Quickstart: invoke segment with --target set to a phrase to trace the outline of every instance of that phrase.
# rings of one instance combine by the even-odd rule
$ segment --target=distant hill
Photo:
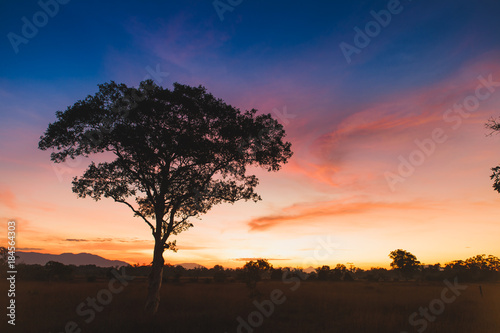
[[[304,272],[309,273],[316,271],[314,270],[316,269],[311,266],[310,266],[307,268],[303,269]]]
[[[84,265],[95,265],[101,267],[128,266],[130,265],[124,261],[114,260],[109,260],[99,256],[88,253],[81,253],[77,254],[69,253],[65,253],[58,255],[33,252],[16,251],[16,255],[19,255],[18,263],[46,265],[45,264],[50,261],[55,261],[67,265],[73,264],[77,266]]]
[[[175,266],[179,265],[185,268],[186,269],[203,268],[207,268],[203,266],[196,263],[182,263],[180,264],[175,264]]]

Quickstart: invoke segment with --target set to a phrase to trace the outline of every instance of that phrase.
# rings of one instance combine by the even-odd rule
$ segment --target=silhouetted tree
[[[342,279],[344,281],[354,281],[354,278],[353,273],[349,272],[351,271],[346,271],[343,276]]]
[[[259,259],[255,261],[250,261],[246,263],[243,267],[245,274],[245,279],[248,287],[250,288],[252,295],[258,294],[256,287],[257,283],[262,279],[264,274],[268,272],[272,269],[272,265],[265,259]]]
[[[496,271],[500,270],[500,259],[492,255],[487,255],[483,254],[481,255],[477,255],[473,257],[466,259],[465,264],[468,269],[486,271]]]
[[[444,269],[442,268],[440,263],[435,263],[437,264],[427,265],[423,265],[422,268],[422,278],[425,280],[434,281],[443,280],[444,278],[442,272]]]
[[[8,257],[8,249],[4,247],[0,247],[0,277],[5,277],[7,269]]]
[[[283,276],[283,269],[281,268],[271,268],[270,274],[270,278],[273,280],[282,280]]]
[[[5,247],[0,247],[0,264],[2,265],[6,265],[8,261],[8,252],[9,252],[7,248]]]
[[[324,281],[329,280],[331,275],[331,271],[330,266],[326,265],[324,265],[321,267],[316,268],[317,278],[319,280]]]
[[[48,279],[47,272],[46,268],[44,266],[37,264],[30,265],[24,264],[18,264],[16,267],[19,274],[19,276],[20,280],[45,281]]]
[[[317,280],[318,278],[316,271],[311,271],[311,272],[307,274],[307,279],[311,281]]]
[[[402,275],[408,278],[420,267],[420,263],[414,255],[407,251],[399,249],[390,252],[389,257],[393,260],[390,266],[394,269],[402,273]]]
[[[169,276],[173,280],[175,272],[174,273],[175,266],[168,263],[165,263],[163,267],[162,278],[162,282],[168,282],[169,280]],[[151,271],[150,266],[147,267],[149,267],[148,271],[150,272]]]
[[[225,268],[220,265],[215,265],[212,270],[213,270],[214,274],[213,276],[214,282],[221,283],[225,282],[227,278],[227,275],[224,269]]]
[[[372,281],[376,281],[387,280],[388,278],[388,273],[387,269],[379,267],[371,267],[370,270],[365,271],[365,276],[367,280]]]
[[[8,270],[9,260],[12,262],[12,261],[16,260],[20,257],[16,255],[15,256],[15,251],[11,251],[9,254],[9,248],[5,247],[0,247],[0,277],[5,277]]]
[[[341,264],[337,264],[335,268],[331,271],[331,279],[335,281],[338,281],[343,280],[344,277],[347,271],[347,269],[345,265]]]
[[[184,274],[185,275],[186,270],[183,266],[179,265],[178,265],[173,268],[174,275],[173,278],[173,282],[175,283],[179,283],[181,282],[181,278]]]
[[[493,186],[494,190],[500,193],[500,165],[496,166],[491,169],[493,172],[490,177],[493,181]],[[491,130],[490,134],[494,134],[495,132],[500,133],[500,118],[498,119],[490,118],[488,122],[485,124],[487,128]]]
[[[260,200],[260,196],[253,191],[259,181],[255,176],[246,174],[249,166],[259,166],[271,171],[277,171],[291,156],[290,143],[283,141],[285,133],[282,125],[269,114],[256,115],[256,110],[242,112],[207,93],[205,87],[192,87],[175,83],[173,90],[164,89],[150,80],[141,82],[137,89],[113,82],[100,85],[97,93],[77,102],[65,111],[56,111],[57,121],[49,125],[45,133],[40,139],[39,148],[43,150],[54,148],[50,159],[57,163],[80,156],[88,157],[98,153],[105,153],[104,158],[114,157],[111,161],[98,163],[92,162],[82,176],[73,179],[73,191],[80,197],[90,197],[96,200],[107,197],[126,205],[150,227],[154,240],[153,259],[145,310],[152,314],[156,313],[159,302],[165,249],[175,249],[175,241],[168,241],[172,235],[176,235],[192,226],[190,219],[208,212],[214,205],[224,202],[234,203],[239,200]]]
[[[450,275],[458,276],[459,279],[466,281],[498,280],[500,276],[500,259],[492,255],[481,254],[464,260],[455,260],[446,264],[445,267],[445,271],[451,273]]]
[[[50,261],[46,263],[44,267],[47,274],[49,280],[58,280],[67,281],[71,279],[72,277],[73,269],[71,266],[65,265],[61,263],[53,261]]]

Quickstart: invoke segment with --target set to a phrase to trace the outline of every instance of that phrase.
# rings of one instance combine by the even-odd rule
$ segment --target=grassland
[[[237,332],[238,316],[248,321],[248,315],[257,309],[249,295],[246,285],[242,283],[200,283],[164,284],[162,291],[162,300],[157,317],[149,319],[142,312],[147,286],[146,282],[134,280],[112,299],[90,323],[83,321],[89,317],[79,316],[75,308],[89,297],[95,297],[100,290],[108,288],[108,282],[18,282],[16,299],[17,315],[15,328],[7,324],[5,314],[0,325],[0,332],[45,333],[65,332],[64,328],[67,322],[74,321],[82,332],[96,333],[105,332],[179,332],[188,333],[221,332]],[[431,283],[403,282],[329,282],[309,281],[301,282],[294,291],[290,289],[293,285],[278,281],[263,281],[258,287],[262,295],[259,302],[268,300],[273,289],[283,291],[283,304],[274,304],[274,310],[259,327],[252,328],[254,332],[366,332],[374,333],[403,332],[418,332],[409,323],[409,316],[421,307],[428,307],[431,300],[439,298],[445,286],[442,282]],[[481,298],[478,284],[468,284],[466,288],[433,322],[429,322],[425,332],[457,332],[500,333],[500,284],[482,284],[483,294]],[[2,293],[6,292],[7,283],[1,282]],[[5,309],[5,297],[1,297]],[[240,332],[252,332],[242,328]]]

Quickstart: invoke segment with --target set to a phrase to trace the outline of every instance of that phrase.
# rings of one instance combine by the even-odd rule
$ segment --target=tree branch
[[[169,236],[172,231],[173,231],[174,227],[174,217],[178,209],[179,205],[173,205],[172,209],[170,212],[169,222],[168,225],[167,229],[162,238],[162,244],[166,244],[165,243]]]
[[[115,202],[119,202],[124,204],[128,206],[136,215],[140,217],[148,224],[152,231],[154,237],[155,227],[146,219],[144,215],[135,209],[134,210],[133,206],[124,200],[119,199],[115,199]]]
[[[133,170],[129,167],[127,167],[127,170],[133,174],[140,180],[141,180],[143,185],[144,185],[146,190],[145,192],[148,197],[151,201],[153,204],[154,200],[154,197],[152,191],[151,193],[151,188],[155,186],[151,184],[150,183],[147,179],[145,171],[141,173]],[[113,145],[114,149],[113,151],[122,161],[126,161],[126,160],[123,156],[119,150],[119,149],[118,145]],[[140,168],[140,164],[139,162],[139,166]]]

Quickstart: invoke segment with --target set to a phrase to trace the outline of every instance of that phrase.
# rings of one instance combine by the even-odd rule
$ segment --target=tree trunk
[[[151,273],[149,275],[148,297],[147,298],[145,308],[146,313],[152,316],[157,312],[160,300],[160,292],[162,281],[162,276],[164,264],[164,260],[163,255],[164,249],[160,242],[155,242],[155,246],[152,267]]]

